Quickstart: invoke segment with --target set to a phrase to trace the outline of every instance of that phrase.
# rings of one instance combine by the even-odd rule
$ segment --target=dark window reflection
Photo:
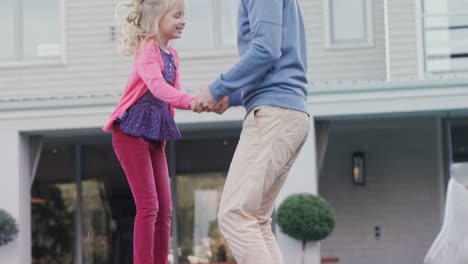
[[[133,249],[132,244],[135,209],[133,198],[124,173],[115,155],[111,143],[81,144],[48,142],[42,151],[37,172],[31,192],[32,200],[32,264],[78,264],[77,259],[87,264],[133,264]],[[172,227],[177,226],[177,239],[178,245],[176,251],[171,247],[168,257],[169,263],[174,263],[173,253],[177,253],[180,264],[203,263],[235,263],[231,251],[219,230],[217,222],[217,213],[226,175],[238,140],[235,136],[216,139],[201,139],[177,141],[175,151],[176,156],[175,169],[177,176],[171,180],[172,187],[177,193],[174,211],[177,215],[177,220]],[[170,237],[173,242],[175,237]]]
[[[217,214],[222,192],[231,160],[238,142],[238,138],[227,138],[223,139],[187,140],[177,142],[176,148],[177,180],[177,221],[179,262],[183,264],[194,263],[235,263],[231,252],[219,229],[217,221]]]
[[[32,213],[31,217],[32,229],[32,264],[52,264],[75,263],[75,221],[76,201],[75,166],[74,147],[50,147],[44,149],[42,155],[31,193],[32,201],[31,207]]]
[[[82,235],[83,245],[83,262],[87,264],[128,263],[133,263],[132,252],[133,221],[135,213],[135,209],[131,192],[129,188],[124,174],[115,156],[111,144],[102,144],[100,145],[85,145],[82,149],[82,158],[83,170],[82,189],[83,231]]]

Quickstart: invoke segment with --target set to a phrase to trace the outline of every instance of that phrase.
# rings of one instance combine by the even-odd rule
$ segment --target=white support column
[[[299,193],[305,193],[318,194],[318,180],[316,158],[316,149],[314,120],[312,116],[310,130],[307,141],[304,146],[298,158],[293,166],[286,182],[282,190],[279,195],[277,202],[277,206],[279,206],[283,200],[292,194]],[[276,225],[278,243],[284,258],[285,263],[301,263],[302,243],[282,233],[280,227]],[[313,242],[309,242],[307,245],[305,255],[305,263],[310,264],[320,264],[320,250],[319,243]]]
[[[19,235],[15,240],[7,245],[0,247],[0,254],[2,263],[16,264],[31,263],[31,244],[30,209],[30,186],[28,154],[28,144],[24,138],[21,138],[17,130],[12,130],[2,129],[0,132],[0,146],[6,151],[1,152],[0,160],[1,164],[0,183],[0,208],[8,212],[18,222]]]
[[[388,0],[383,0],[384,8],[384,19],[385,39],[385,51],[386,71],[386,81],[389,82],[391,81],[391,57],[390,50],[391,52],[390,42],[390,38],[389,13],[389,4]]]

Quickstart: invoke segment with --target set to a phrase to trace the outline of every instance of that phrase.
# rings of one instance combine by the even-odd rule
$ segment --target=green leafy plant
[[[53,264],[60,263],[72,263],[73,254],[69,252],[73,249],[74,242],[73,237],[75,236],[74,231],[74,213],[73,208],[68,208],[62,194],[62,192],[57,186],[51,185],[47,190],[46,194],[43,198],[45,202],[32,204],[32,214],[31,219],[32,225],[31,229],[32,235],[32,256],[35,263],[49,263]],[[69,185],[68,188],[74,188]]]
[[[277,214],[277,221],[283,232],[291,237],[301,241],[303,250],[302,255],[302,262],[304,262],[304,252],[307,241],[319,241],[331,234],[335,226],[335,215],[333,210],[331,207],[322,197],[310,194],[302,194],[295,194],[290,196],[284,200],[278,209]]]
[[[7,244],[12,241],[17,237],[18,233],[18,229],[17,224],[14,218],[11,216],[5,211],[0,209],[0,246]]]

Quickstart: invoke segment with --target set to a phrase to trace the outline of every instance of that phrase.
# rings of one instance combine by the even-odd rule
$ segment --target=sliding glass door
[[[32,201],[32,252],[33,264],[128,264],[133,263],[132,254],[133,225],[135,213],[134,201],[124,173],[115,155],[108,138],[94,140],[57,140],[45,142],[31,191]],[[239,137],[233,136],[206,137],[206,136],[169,143],[166,149],[170,171],[174,205],[171,238],[171,247],[168,257],[169,263],[178,264],[207,263],[234,263],[232,255],[217,226],[217,212],[229,165]]]

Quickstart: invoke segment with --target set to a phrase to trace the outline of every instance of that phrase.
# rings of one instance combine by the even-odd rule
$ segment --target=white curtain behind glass
[[[60,33],[61,31],[60,12],[60,0],[44,0],[40,1],[34,0],[23,0],[23,30],[24,52],[24,58],[51,57],[56,57],[60,56],[61,51],[60,42],[61,37]]]

